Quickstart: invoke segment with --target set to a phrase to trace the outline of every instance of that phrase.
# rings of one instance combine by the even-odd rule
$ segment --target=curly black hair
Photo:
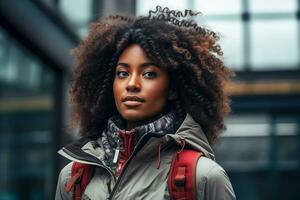
[[[176,91],[177,97],[172,103],[172,108],[179,116],[183,117],[188,113],[200,124],[210,143],[214,142],[225,128],[224,117],[230,112],[229,99],[223,88],[230,78],[235,74],[224,65],[222,57],[223,53],[218,43],[219,38],[216,33],[198,25],[195,21],[186,18],[199,14],[189,10],[183,12],[171,10],[157,6],[155,11],[149,11],[149,16],[131,17],[117,15],[108,17],[91,24],[88,36],[73,51],[77,62],[70,90],[71,101],[75,108],[74,123],[79,124],[81,136],[99,137],[111,116],[118,114],[113,97],[113,84],[116,64],[122,51],[131,44],[139,44],[150,59],[160,66],[167,69],[171,78],[171,88]]]

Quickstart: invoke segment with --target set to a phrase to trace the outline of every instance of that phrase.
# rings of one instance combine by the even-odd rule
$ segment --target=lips
[[[121,102],[132,101],[144,102],[145,101],[141,98],[137,96],[127,96],[121,100],[123,101]]]
[[[137,96],[126,96],[123,100],[122,98],[122,102],[127,106],[137,106],[141,105],[144,101],[145,100]]]

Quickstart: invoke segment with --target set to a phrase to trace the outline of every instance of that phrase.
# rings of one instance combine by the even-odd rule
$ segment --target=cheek
[[[157,102],[158,101],[163,101],[167,98],[169,86],[168,81],[164,80],[160,81],[159,81],[147,86],[147,87],[144,88],[146,92],[147,89],[147,91],[148,97]]]
[[[121,93],[123,89],[120,87],[122,86],[118,81],[114,81],[113,86],[113,92],[115,101],[119,102],[118,101],[121,97]]]

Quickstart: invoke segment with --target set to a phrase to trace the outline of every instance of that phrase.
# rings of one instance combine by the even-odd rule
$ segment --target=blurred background
[[[202,15],[194,18],[201,24],[221,34],[220,44],[223,48],[225,63],[237,73],[232,84],[227,89],[232,99],[232,114],[226,119],[227,129],[218,143],[214,146],[217,160],[227,171],[239,200],[286,199],[300,199],[300,45],[300,0],[294,0],[172,0],[21,0],[0,0],[0,200],[37,199],[53,199],[59,171],[67,161],[61,158],[56,152],[60,147],[75,139],[66,130],[70,114],[67,92],[73,64],[70,52],[86,34],[90,22],[111,14],[147,15],[149,9],[155,9],[156,5],[167,6],[172,9],[201,11]]]

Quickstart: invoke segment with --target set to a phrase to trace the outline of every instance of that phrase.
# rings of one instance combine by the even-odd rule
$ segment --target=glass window
[[[136,14],[139,15],[148,15],[149,10],[155,10],[156,6],[159,5],[162,7],[168,7],[171,9],[184,11],[183,10],[190,8],[187,0],[183,0],[177,1],[174,4],[174,0],[137,0],[136,3]]]
[[[278,20],[254,20],[250,22],[251,48],[251,56],[250,61],[253,69],[258,70],[270,70],[292,68],[296,68],[299,63],[299,51],[298,46],[299,42],[298,38],[297,23],[296,19],[290,20],[286,19]]]
[[[253,13],[283,13],[296,12],[298,6],[297,5],[297,0],[290,0],[286,1],[282,0],[263,0],[265,1],[257,0],[249,0],[249,4],[250,12]]]
[[[0,167],[0,199],[49,199],[54,190],[55,182],[53,164],[54,160],[53,156],[54,148],[54,144],[52,131],[53,123],[53,95],[54,73],[35,56],[21,46],[2,29],[0,29],[0,43],[5,45],[0,45],[0,61],[1,65],[0,70]]]
[[[216,158],[223,168],[224,167],[227,171],[245,171],[249,172],[262,169],[266,170],[269,165],[269,156],[268,151],[269,153],[270,140],[266,136],[260,137],[256,136],[255,133],[252,135],[244,136],[226,137],[222,137],[218,143],[214,147]],[[242,128],[250,128],[246,126]]]
[[[269,122],[270,120],[268,115],[266,114],[261,114],[257,113],[255,114],[251,114],[231,115],[230,117],[226,118],[227,129],[224,133],[223,135],[226,136],[236,136],[240,137],[247,136],[266,136],[269,134],[270,128]]]
[[[281,123],[277,123],[276,126],[277,134],[283,136],[287,136],[296,135],[298,128],[298,126],[296,122],[279,122]]]
[[[243,45],[244,47],[243,38],[243,26],[242,21],[238,18],[234,20],[201,20],[204,21],[199,23],[200,25],[204,23],[205,26],[214,31],[220,35],[220,44],[223,50],[224,54],[224,61],[227,66],[232,69],[237,70],[242,70],[244,66],[244,52]],[[202,18],[205,19],[205,16]],[[198,18],[199,19],[202,17]]]
[[[214,14],[212,15],[229,14],[240,14],[242,11],[241,0],[225,0],[227,1],[221,0],[204,0],[198,1],[200,0],[194,0],[195,7],[194,8],[198,11],[202,12],[205,16],[206,15]]]
[[[257,113],[253,114],[240,114],[232,115],[227,118],[225,123],[228,129],[222,134],[222,137],[217,145],[215,145],[216,156],[218,160],[221,164],[225,168],[229,170],[237,170],[250,171],[269,167],[268,166],[268,149],[270,145],[270,141],[268,137],[270,131],[269,116],[265,113]],[[257,147],[254,150],[253,146]]]
[[[299,124],[297,121],[297,116],[280,116],[275,126],[276,134],[278,137],[278,156],[279,164],[280,168],[290,170],[296,168],[297,168],[297,161],[298,143],[299,139],[297,139],[297,133],[299,132],[299,128],[300,128]]]
[[[278,155],[279,165],[281,169],[292,170],[297,168],[298,161],[297,160],[298,148],[297,144],[298,142],[295,136],[279,136],[278,141]]]
[[[92,18],[92,5],[93,1],[91,0],[76,0],[75,4],[74,1],[70,0],[60,0],[59,3],[59,8],[62,12],[72,24],[75,28],[78,34],[83,37],[87,34],[88,25],[90,21]]]
[[[272,146],[272,150],[277,156],[279,167],[291,169],[296,169],[297,165],[297,136],[299,125],[297,122],[297,116],[285,116],[281,115],[275,116],[276,120],[272,120],[272,116],[265,113],[259,114],[238,114],[232,115],[226,118],[227,129],[224,133],[219,146],[217,148],[217,154],[220,154],[221,160],[224,164],[237,169],[240,167],[243,168],[250,166],[245,164],[246,161],[254,167],[261,162],[265,162],[266,165],[270,160],[269,155],[271,142],[273,142]],[[275,134],[277,143],[270,139],[271,134]],[[226,150],[232,152],[230,155],[226,154]],[[251,159],[256,162],[250,163]],[[233,153],[235,148],[237,153]],[[251,148],[255,145],[255,149]],[[241,160],[245,160],[242,163]]]
[[[73,2],[75,1],[69,0],[61,0],[59,3],[59,7],[61,10],[70,21],[74,23],[86,22],[91,19],[92,1],[93,0],[76,0],[76,3]]]
[[[233,114],[226,118],[227,129],[223,136],[214,147],[216,158],[218,162],[225,168],[229,176],[237,197],[240,199],[274,199],[274,193],[273,188],[278,188],[277,195],[284,199],[288,196],[288,199],[296,199],[297,189],[300,186],[295,177],[299,168],[298,154],[299,144],[298,134],[299,132],[299,116],[280,113],[252,113],[246,114],[241,113],[239,114]]]

